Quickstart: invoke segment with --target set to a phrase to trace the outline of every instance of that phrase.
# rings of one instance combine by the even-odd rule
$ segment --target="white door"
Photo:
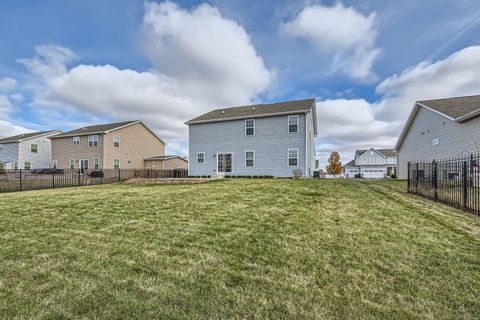
[[[385,176],[385,174],[383,170],[377,170],[374,169],[370,170],[364,170],[363,173],[363,178],[370,179],[383,179]]]
[[[233,154],[229,153],[224,153],[226,154],[218,154],[217,157],[217,173],[232,173],[233,171]]]

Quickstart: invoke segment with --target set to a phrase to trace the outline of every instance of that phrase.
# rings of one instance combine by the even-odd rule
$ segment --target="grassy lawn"
[[[144,319],[159,318],[338,318],[379,318],[480,319],[480,218],[404,193],[406,182],[394,181],[370,182],[346,181],[240,180],[219,181],[196,185],[153,186],[111,185],[5,194],[0,195],[0,318]]]

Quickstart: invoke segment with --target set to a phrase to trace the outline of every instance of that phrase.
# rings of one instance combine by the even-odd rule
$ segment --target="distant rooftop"
[[[135,121],[130,121],[115,123],[104,124],[88,126],[83,127],[62,133],[51,138],[59,138],[75,136],[104,133],[104,132],[119,128],[124,126],[138,122],[141,122],[138,120],[133,120]]]
[[[26,133],[0,139],[0,144],[7,143],[12,143],[19,142],[23,140],[33,138],[57,131],[58,130],[49,130],[51,131],[34,132]]]

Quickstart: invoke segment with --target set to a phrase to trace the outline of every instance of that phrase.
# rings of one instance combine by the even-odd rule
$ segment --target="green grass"
[[[111,185],[5,194],[0,195],[0,318],[142,319],[195,318],[293,318],[480,319],[480,218],[403,192],[407,186],[401,181],[364,182],[341,180],[334,181],[252,180],[234,179],[194,185],[151,186]]]

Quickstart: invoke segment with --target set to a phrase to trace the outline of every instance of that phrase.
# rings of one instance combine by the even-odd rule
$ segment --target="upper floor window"
[[[297,166],[298,164],[298,149],[288,149],[288,166]]]
[[[88,138],[88,146],[91,147],[97,147],[98,145],[98,135],[89,135]]]
[[[298,129],[298,115],[290,115],[292,116],[288,116],[288,132],[291,133],[297,133]]]
[[[120,137],[116,136],[114,138],[114,147],[119,147],[120,145]]]
[[[79,145],[80,143],[80,138],[79,136],[75,136],[74,138],[73,136],[73,144],[75,145]]]
[[[113,163],[114,169],[120,169],[120,160],[118,159],[114,159]]]
[[[38,153],[38,144],[31,144],[31,153]]]
[[[205,161],[205,153],[197,153],[197,163],[204,163]]]
[[[245,135],[248,136],[253,136],[255,132],[255,121],[252,119],[248,119],[250,120],[245,120]]]
[[[245,154],[245,166],[248,167],[254,167],[254,151],[246,151]]]

